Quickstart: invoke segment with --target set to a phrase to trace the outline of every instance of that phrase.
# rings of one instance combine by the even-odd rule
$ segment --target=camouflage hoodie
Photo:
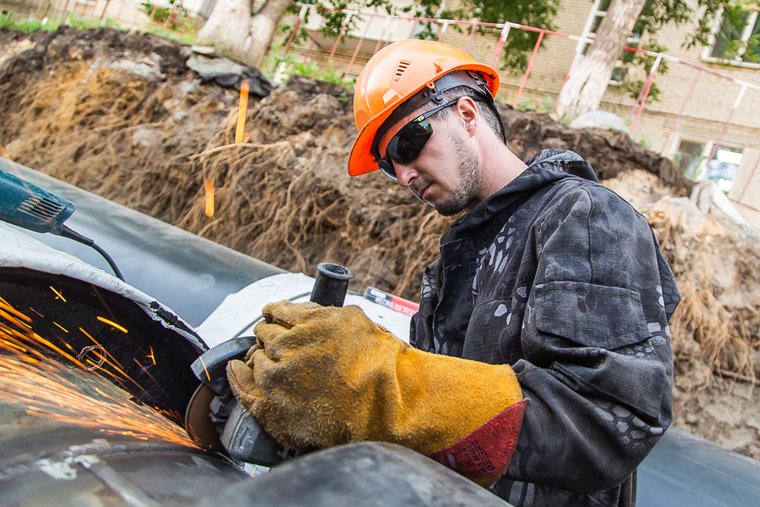
[[[572,151],[546,150],[536,156],[522,174],[457,221],[441,239],[440,258],[427,267],[423,280],[420,311],[411,322],[411,343],[419,349],[496,364],[509,364],[514,368],[528,402],[519,442],[507,473],[491,489],[516,506],[634,506],[637,467],[671,423],[673,366],[668,321],[680,300],[676,283],[646,219],[615,193],[599,184],[590,165]]]

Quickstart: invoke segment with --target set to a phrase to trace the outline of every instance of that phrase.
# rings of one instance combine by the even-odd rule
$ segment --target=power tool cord
[[[81,243],[91,247],[101,254],[112,269],[115,275],[124,282],[125,280],[122,274],[113,260],[108,253],[99,246],[91,239],[84,236],[63,225],[60,235]]]

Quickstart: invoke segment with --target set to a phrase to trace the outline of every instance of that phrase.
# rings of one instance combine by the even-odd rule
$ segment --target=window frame
[[[727,58],[711,56],[716,46],[723,22],[723,12],[713,21],[709,44],[703,48],[701,60],[711,63],[715,63],[726,64],[734,66],[755,69],[760,69],[760,63],[746,62],[741,59],[746,48],[746,43],[752,35],[753,30],[756,24],[760,22],[760,12],[756,10],[749,10],[749,14],[746,25],[743,28],[740,42],[743,46],[742,51],[733,58]]]
[[[707,175],[709,169],[707,165],[708,160],[711,153],[716,144],[714,140],[710,140],[695,136],[689,136],[675,135],[671,145],[670,155],[671,161],[680,150],[681,144],[685,142],[703,146],[699,156],[697,165],[694,171],[696,178],[692,180],[683,172],[682,174],[688,179],[696,182],[708,180]],[[720,142],[717,149],[726,148],[732,151],[738,151],[744,157],[745,146],[734,145],[730,143]],[[741,162],[736,164],[737,170],[736,177],[741,169]],[[726,194],[730,193],[731,188],[727,190],[720,189]],[[731,186],[732,188],[737,178],[731,180]],[[681,171],[681,167],[676,167],[676,170]],[[717,150],[715,157],[717,159]]]

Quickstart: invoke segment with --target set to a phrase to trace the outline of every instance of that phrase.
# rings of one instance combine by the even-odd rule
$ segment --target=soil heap
[[[238,93],[203,81],[185,65],[189,49],[163,39],[105,29],[77,31],[65,27],[53,33],[26,34],[0,31],[0,110],[4,111],[0,140],[6,155],[18,162],[288,270],[310,272],[319,261],[341,262],[355,271],[355,289],[372,285],[415,300],[423,267],[437,256],[438,239],[452,219],[441,217],[376,172],[359,178],[347,178],[344,168],[355,131],[351,114],[351,92],[332,84],[295,77],[262,100],[250,99],[244,143],[234,144]],[[591,162],[602,182],[630,201],[649,220],[678,279],[684,300],[671,323],[676,364],[675,424],[742,453],[760,458],[760,413],[753,390],[760,345],[760,241],[748,231],[699,210],[687,198],[690,188],[668,161],[632,142],[626,134],[586,129],[568,129],[546,116],[503,108],[502,113],[512,150],[525,160],[542,148],[572,149]],[[215,214],[210,218],[205,215],[204,181],[215,186]]]

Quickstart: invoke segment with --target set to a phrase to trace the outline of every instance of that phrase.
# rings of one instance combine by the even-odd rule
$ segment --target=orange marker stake
[[[240,97],[238,112],[237,124],[235,140],[235,144],[239,144],[243,142],[245,122],[247,110],[249,86],[250,85],[249,81],[245,80],[241,82]]]
[[[208,218],[213,217],[215,211],[214,204],[214,186],[213,181],[209,180],[204,180],[205,200],[205,213]]]

